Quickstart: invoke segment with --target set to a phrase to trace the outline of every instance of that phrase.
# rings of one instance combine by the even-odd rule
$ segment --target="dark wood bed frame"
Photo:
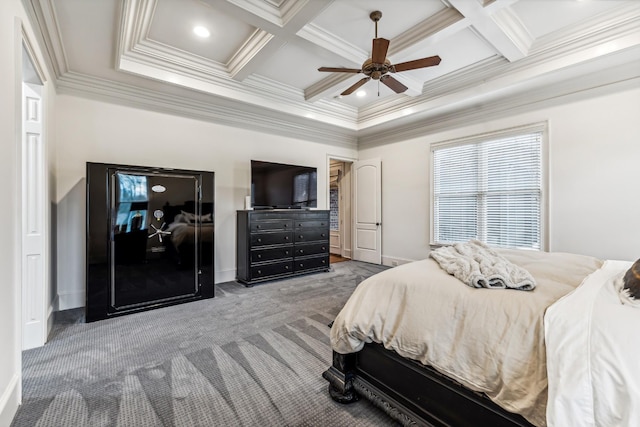
[[[482,393],[472,391],[434,370],[415,361],[403,358],[393,351],[387,350],[380,344],[367,344],[360,352],[344,355],[333,352],[333,364],[322,376],[329,381],[329,391],[333,400],[342,403],[351,403],[362,397],[370,401],[403,425],[422,426],[476,427],[480,426],[503,427],[534,427],[521,416],[507,411],[498,406]]]

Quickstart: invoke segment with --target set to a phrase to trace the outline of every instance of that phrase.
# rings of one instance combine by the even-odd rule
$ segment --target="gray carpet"
[[[87,324],[83,323],[82,309],[59,312],[49,342],[43,347],[23,352],[23,401],[12,427],[85,426],[372,426],[396,425],[386,415],[365,401],[346,406],[333,402],[328,395],[326,382],[320,375],[332,363],[327,324],[333,319],[354,289],[365,278],[380,271],[385,267],[351,261],[333,265],[334,271],[261,284],[249,289],[232,281],[217,285],[215,298]]]

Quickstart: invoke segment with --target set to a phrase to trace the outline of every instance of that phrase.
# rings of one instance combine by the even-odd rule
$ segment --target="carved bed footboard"
[[[427,366],[401,357],[394,352],[384,349],[380,344],[367,344],[359,353],[343,355],[333,352],[333,364],[322,376],[329,381],[329,392],[334,400],[341,403],[352,403],[360,397],[369,400],[403,425],[426,426],[473,427],[480,426],[505,427],[531,427],[532,425],[519,415],[511,413],[499,407],[483,394],[471,391]]]

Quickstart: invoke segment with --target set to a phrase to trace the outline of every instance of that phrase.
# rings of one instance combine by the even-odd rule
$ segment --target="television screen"
[[[252,206],[257,209],[278,208],[304,208],[317,207],[317,169],[313,167],[300,166],[252,160],[251,165],[251,194]]]

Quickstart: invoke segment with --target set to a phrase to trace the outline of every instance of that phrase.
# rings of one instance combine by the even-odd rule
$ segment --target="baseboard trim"
[[[48,341],[48,337],[51,332],[53,325],[56,311],[59,311],[59,295],[56,295],[52,302],[51,303],[48,310],[47,323],[47,340],[45,341]]]
[[[0,426],[9,426],[14,418],[20,404],[21,399],[20,392],[21,376],[19,373],[15,373],[11,379],[7,387],[0,397]]]
[[[215,275],[214,280],[215,284],[227,282],[231,281],[235,281],[236,277],[236,271],[235,269],[232,269],[228,270],[216,271],[214,277]]]
[[[58,293],[57,297],[58,303],[58,307],[57,307],[59,311],[76,308],[83,307],[85,306],[85,290],[80,291],[66,292]]]

